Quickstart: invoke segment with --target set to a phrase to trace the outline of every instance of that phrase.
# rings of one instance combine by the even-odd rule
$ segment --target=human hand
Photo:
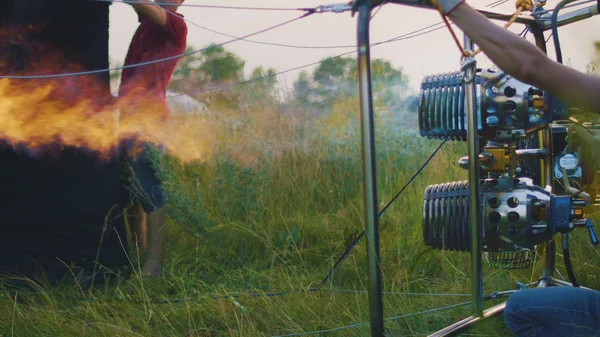
[[[580,159],[584,174],[588,179],[584,180],[592,181],[598,170],[600,170],[600,132],[596,133],[577,123],[570,125],[568,132],[568,145],[572,150],[577,152]]]

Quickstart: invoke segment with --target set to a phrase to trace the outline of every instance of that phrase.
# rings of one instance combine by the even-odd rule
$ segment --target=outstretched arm
[[[476,43],[479,47],[500,69],[519,80],[549,92],[572,107],[577,107],[600,114],[600,78],[580,72],[558,63],[550,59],[531,43],[511,32],[493,23],[466,3],[461,3],[446,15],[468,36]]]
[[[161,7],[157,5],[153,4],[148,0],[130,0],[136,3],[130,3],[130,4],[138,14],[142,15],[148,18],[155,23],[165,28],[167,21],[167,12]],[[130,1],[125,0],[126,3]]]

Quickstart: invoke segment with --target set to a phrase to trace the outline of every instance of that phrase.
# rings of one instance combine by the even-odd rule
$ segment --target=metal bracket
[[[471,57],[463,57],[461,61],[461,70],[463,74],[463,80],[465,84],[469,84],[473,83],[476,73],[476,62],[475,58]]]
[[[350,11],[354,8],[348,3],[337,3],[339,4],[335,4],[321,5],[319,6],[314,9],[314,12],[319,13],[324,13],[328,12],[337,13],[342,13],[348,11]]]

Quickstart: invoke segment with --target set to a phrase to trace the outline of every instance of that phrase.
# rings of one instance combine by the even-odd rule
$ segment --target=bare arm
[[[515,34],[493,23],[466,3],[462,3],[447,15],[454,23],[463,30],[500,69],[519,80],[549,92],[572,107],[577,107],[600,114],[600,78],[580,72],[555,62],[542,53],[537,47]]]
[[[138,14],[143,15],[148,18],[155,23],[163,27],[167,26],[166,25],[167,19],[167,14],[165,10],[161,7],[153,4],[148,0],[135,0],[136,4],[130,4]],[[145,2],[142,4],[138,2]]]

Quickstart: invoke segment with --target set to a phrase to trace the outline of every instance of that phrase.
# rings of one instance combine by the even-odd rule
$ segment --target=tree
[[[334,101],[342,96],[351,95],[356,93],[357,83],[354,79],[356,70],[356,59],[349,57],[331,57],[323,60],[313,73],[313,79],[314,83],[313,92],[316,97],[316,102],[325,108],[330,108]]]
[[[245,61],[244,61],[236,55],[227,51],[221,46],[212,44],[201,53],[200,58],[201,64],[198,69],[202,78],[202,83],[208,83],[227,84],[242,81],[244,77],[243,73],[245,65]]]
[[[181,58],[174,72],[169,89],[176,91],[182,91],[189,92],[199,88],[203,88],[216,87],[220,85],[233,83],[244,80],[243,74],[245,63],[240,57],[226,50],[221,46],[212,44],[199,53],[191,54],[196,48],[189,46],[186,50],[187,56]]]
[[[254,85],[255,89],[259,89],[263,91],[269,91],[273,90],[277,82],[276,75],[275,77],[276,71],[272,68],[268,68],[265,72],[265,70],[262,66],[258,66],[252,71],[250,79]]]
[[[331,57],[323,60],[313,72],[311,81],[306,72],[301,72],[294,85],[295,102],[299,104],[318,106],[328,111],[336,100],[346,100],[358,94],[358,69],[356,60],[351,57]],[[403,72],[401,68],[394,68],[390,61],[382,59],[373,59],[371,65],[371,74],[374,100],[389,107],[399,105],[408,89],[408,78]]]
[[[402,102],[403,97],[409,89],[408,85],[409,81],[408,77],[403,72],[401,68],[394,68],[392,64],[389,61],[381,59],[374,59],[371,64],[372,86],[375,99],[380,101],[388,107],[396,106]]]
[[[298,79],[294,83],[294,95],[296,102],[302,105],[305,105],[309,103],[309,97],[311,93],[311,84],[309,76],[306,71],[302,71],[299,75]]]
[[[197,49],[190,46],[186,51],[189,55],[180,59],[169,85],[169,89],[177,92],[186,93],[203,102],[209,104],[217,104],[223,107],[236,107],[239,96],[233,89],[229,90],[222,90],[221,88],[234,83],[244,81],[244,71],[245,61],[235,54],[224,49],[222,46],[212,44],[198,53],[189,54]]]
[[[252,72],[248,84],[244,85],[247,87],[240,89],[243,98],[242,100],[247,107],[257,106],[262,107],[269,104],[275,103],[278,99],[276,89],[277,79],[275,75],[276,73],[275,69],[269,68],[265,70],[262,66],[257,66]]]
[[[201,62],[201,56],[198,54],[191,54],[195,49],[188,45],[185,52],[187,56],[180,58],[171,80],[169,87],[169,89],[179,92],[188,92],[199,85],[198,68]]]

